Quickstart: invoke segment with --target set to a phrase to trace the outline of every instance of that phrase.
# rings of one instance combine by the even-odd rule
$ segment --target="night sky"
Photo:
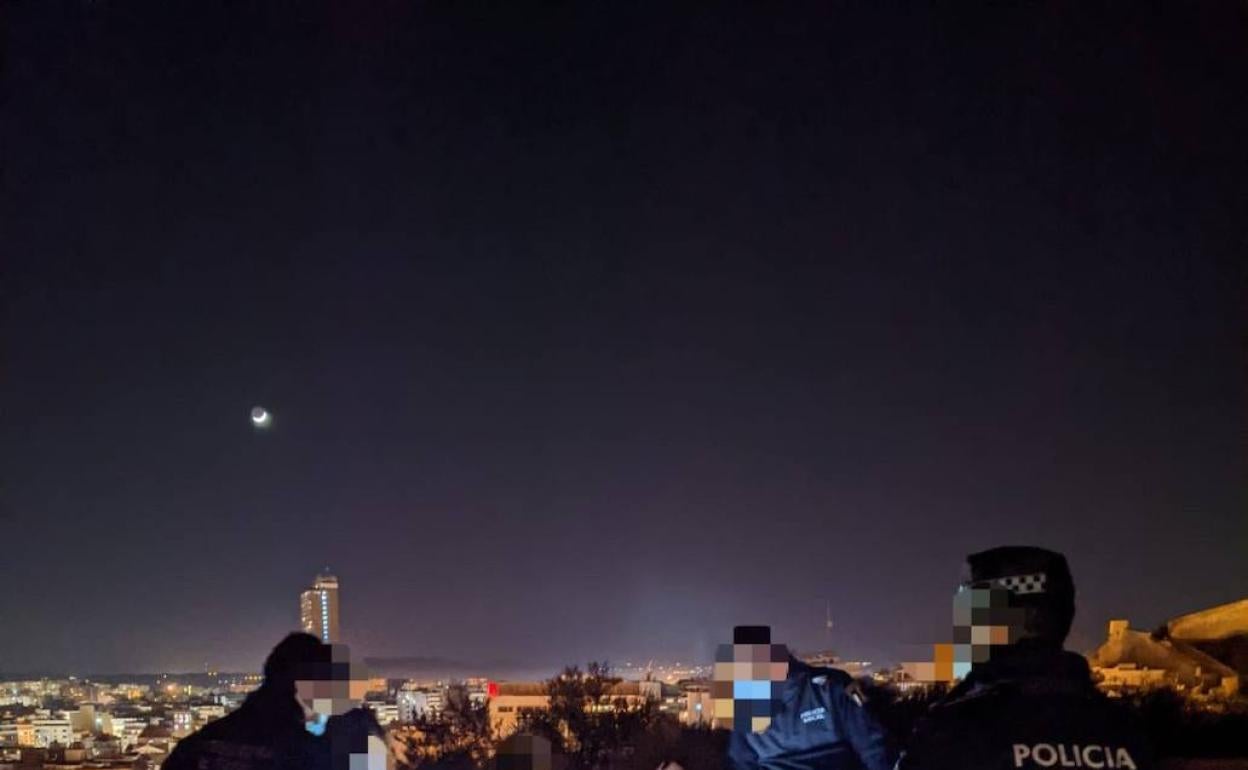
[[[964,554],[1003,543],[1035,543],[1067,552],[1081,592],[1072,648],[1095,646],[1110,616],[1141,626],[1248,594],[1244,318],[1248,229],[1248,8],[1243,4],[978,3],[968,12],[869,10],[884,4],[468,3],[455,2],[18,0],[8,3],[0,122],[3,331],[0,450],[0,671],[97,672],[257,668],[269,647],[297,622],[297,594],[325,564],[342,578],[343,633],[360,656],[436,655],[483,668],[652,657],[707,662],[735,623],[772,623],[778,641],[822,647],[825,601],[837,620],[833,646],[847,656],[889,661],[949,636],[950,600]],[[259,403],[275,415],[269,432],[254,431],[248,411]]]

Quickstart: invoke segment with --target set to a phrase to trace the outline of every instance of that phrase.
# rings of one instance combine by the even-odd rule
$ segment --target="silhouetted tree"
[[[486,766],[493,747],[493,736],[486,703],[472,701],[465,686],[455,683],[448,690],[444,709],[438,713],[423,713],[410,727],[392,731],[395,754],[401,768],[440,768],[469,770]]]
[[[590,662],[583,672],[576,666],[568,667],[547,682],[549,709],[526,714],[520,728],[550,739],[553,749],[566,755],[572,768],[591,770],[607,766],[614,755],[631,754],[637,741],[656,725],[658,718],[657,704],[647,700],[631,702],[612,691],[621,680],[613,675],[605,662]]]

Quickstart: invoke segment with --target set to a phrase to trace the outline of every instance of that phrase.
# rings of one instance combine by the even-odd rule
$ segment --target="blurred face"
[[[296,685],[296,695],[305,710],[305,714],[314,714],[328,717],[345,713],[358,705],[363,695],[354,682],[348,681],[318,680],[297,680]],[[358,690],[359,696],[353,696]]]
[[[342,714],[361,705],[368,686],[368,680],[364,671],[350,662],[348,649],[342,645],[333,645],[333,666],[322,671],[318,670],[316,678],[305,678],[296,680],[296,696],[309,722],[323,725],[328,717]],[[319,734],[316,729],[309,729],[313,732]]]
[[[760,732],[768,728],[781,698],[781,689],[788,674],[789,656],[787,648],[780,644],[726,644],[719,646],[716,657],[712,687],[715,725],[719,727]]]
[[[335,644],[333,654],[333,665],[322,670],[316,669],[317,676],[296,680],[296,698],[304,712],[306,729],[313,735],[327,737],[333,770],[394,770],[394,755],[381,735],[360,733],[358,720],[353,722],[350,716],[336,727],[329,722],[329,718],[343,715],[361,706],[368,687],[368,675],[364,669],[350,663],[345,647]]]
[[[953,605],[954,645],[954,676],[960,678],[966,676],[974,664],[988,662],[992,648],[1015,643],[1024,636],[1025,610],[1011,605],[1012,591],[985,583],[981,584],[964,583],[954,595]]]

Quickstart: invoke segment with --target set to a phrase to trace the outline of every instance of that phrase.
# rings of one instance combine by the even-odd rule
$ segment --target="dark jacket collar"
[[[784,687],[785,700],[790,699],[798,690],[806,685],[812,677],[829,673],[829,669],[809,665],[790,654],[788,662],[789,666]]]
[[[971,672],[949,695],[954,697],[987,687],[1013,685],[1030,690],[1051,690],[1055,692],[1085,692],[1093,689],[1090,671],[1087,661],[1080,655],[1059,649],[1017,646],[994,649],[988,662],[974,665]]]

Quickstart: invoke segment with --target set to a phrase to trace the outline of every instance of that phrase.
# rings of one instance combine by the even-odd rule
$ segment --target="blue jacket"
[[[863,705],[864,701],[853,679],[843,671],[826,668],[815,668],[790,657],[789,673],[782,689],[782,699],[767,730],[759,732],[733,731],[729,742],[728,757],[729,770],[892,770],[896,755],[882,727]]]

